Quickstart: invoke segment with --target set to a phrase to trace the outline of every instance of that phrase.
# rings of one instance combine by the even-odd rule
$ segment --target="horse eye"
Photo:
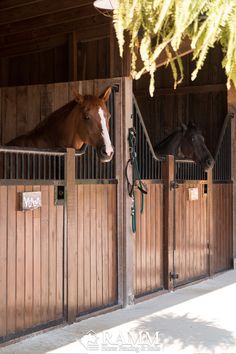
[[[87,114],[85,114],[84,117],[84,119],[89,120],[90,118],[91,117]]]

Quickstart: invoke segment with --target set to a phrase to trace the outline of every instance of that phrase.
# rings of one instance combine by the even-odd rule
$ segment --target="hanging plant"
[[[236,87],[236,0],[118,0],[118,7],[113,14],[114,25],[119,46],[120,54],[122,57],[125,38],[125,33],[128,32],[129,44],[132,56],[131,73],[134,79],[138,79],[145,73],[150,73],[150,95],[153,96],[155,86],[154,77],[157,67],[156,63],[161,54],[165,53],[168,59],[167,64],[171,65],[175,86],[183,80],[183,68],[181,59],[178,55],[178,51],[183,40],[188,38],[193,52],[193,58],[197,64],[192,74],[192,80],[194,80],[203,65],[210,48],[215,46],[216,42],[220,42],[224,55],[222,63],[228,79],[227,84],[229,88],[231,80]]]

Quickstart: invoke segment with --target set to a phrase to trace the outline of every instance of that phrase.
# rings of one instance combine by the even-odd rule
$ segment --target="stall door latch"
[[[179,274],[175,272],[170,272],[169,276],[170,274],[170,280],[175,280],[179,278]]]

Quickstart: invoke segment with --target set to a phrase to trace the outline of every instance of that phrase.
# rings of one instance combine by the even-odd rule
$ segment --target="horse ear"
[[[99,98],[105,100],[103,101],[107,102],[109,98],[112,91],[112,87],[108,87],[104,92]]]
[[[181,125],[182,131],[186,131],[187,130],[187,126],[183,123],[181,123]]]
[[[82,104],[84,101],[84,96],[83,96],[77,92],[74,92],[74,98],[77,103]]]

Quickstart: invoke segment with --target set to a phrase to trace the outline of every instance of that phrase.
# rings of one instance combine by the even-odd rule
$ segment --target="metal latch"
[[[175,189],[179,187],[179,183],[173,180],[173,181],[170,182],[170,187],[171,191],[173,189]]]
[[[169,276],[170,274],[170,280],[173,280],[171,279],[175,280],[179,278],[179,274],[175,272],[170,272]]]

